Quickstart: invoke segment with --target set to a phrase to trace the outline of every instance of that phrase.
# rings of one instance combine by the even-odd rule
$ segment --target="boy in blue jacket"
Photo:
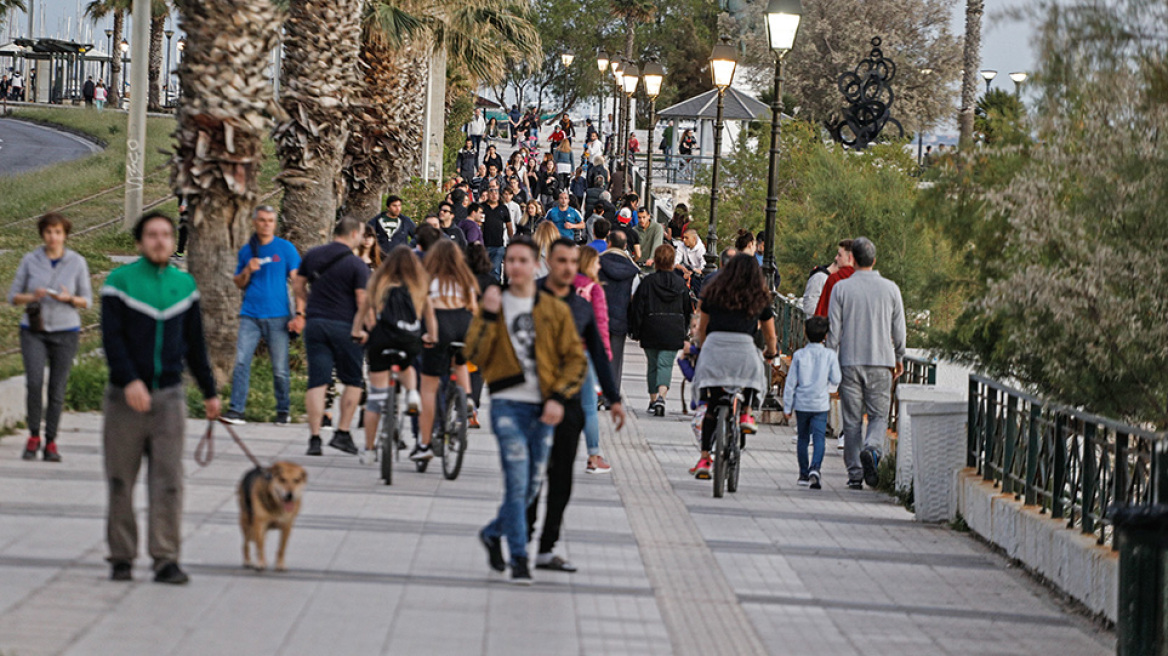
[[[804,325],[808,344],[794,354],[788,373],[783,395],[783,405],[785,416],[790,419],[792,413],[796,414],[797,432],[797,455],[800,471],[797,485],[821,490],[821,478],[820,469],[824,455],[826,426],[830,403],[829,387],[840,384],[841,372],[836,352],[826,348],[823,343],[828,333],[829,324],[825,317],[816,316],[808,319]],[[813,453],[809,464],[807,452],[809,441],[813,446]]]

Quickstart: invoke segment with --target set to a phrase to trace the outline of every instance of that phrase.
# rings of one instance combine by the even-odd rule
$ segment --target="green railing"
[[[1153,464],[1156,444],[1165,440],[1166,435],[1054,404],[973,373],[969,379],[967,447],[967,464],[1006,493],[1058,519],[1065,519],[1069,528],[1077,527],[1085,534],[1093,534],[1100,545],[1111,542],[1113,535],[1109,507],[1143,505],[1150,503],[1154,486],[1168,484],[1168,476]]]

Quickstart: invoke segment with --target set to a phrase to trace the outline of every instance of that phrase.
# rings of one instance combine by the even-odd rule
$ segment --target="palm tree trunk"
[[[171,185],[176,194],[187,195],[190,232],[188,266],[200,289],[208,348],[218,381],[228,380],[233,365],[240,295],[231,278],[238,252],[250,235],[250,219],[258,199],[258,176],[263,158],[263,143],[273,124],[268,112],[279,111],[272,98],[272,88],[267,77],[268,55],[278,41],[281,15],[271,0],[252,0],[242,4],[232,0],[177,0],[187,45],[178,68],[182,94],[177,113],[176,151],[172,161]]]
[[[167,15],[153,16],[151,20],[149,68],[148,110],[157,111],[161,110],[160,93],[160,83],[163,54],[162,50],[163,36]]]
[[[274,136],[283,171],[278,178],[284,187],[284,236],[302,250],[323,243],[331,233],[344,187],[341,170],[345,146],[349,135],[349,109],[351,97],[358,88],[358,62],[361,39],[360,22],[362,0],[291,0],[285,31],[281,104],[289,117],[275,130]]]
[[[121,95],[122,53],[120,49],[120,44],[123,38],[125,15],[123,9],[116,9],[113,13],[113,35],[111,40],[112,46],[110,65],[110,87],[107,94],[108,103],[112,107],[118,107]]]
[[[634,60],[635,36],[635,31],[636,23],[635,19],[630,16],[625,18],[626,29],[624,51],[625,58],[630,61]]]
[[[959,116],[959,148],[963,150],[971,146],[973,141],[974,117],[979,87],[980,48],[982,17],[984,10],[984,0],[966,0],[966,18],[963,60],[963,71],[961,105]]]

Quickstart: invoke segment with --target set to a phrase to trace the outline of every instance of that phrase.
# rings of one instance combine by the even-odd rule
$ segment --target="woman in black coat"
[[[662,417],[665,411],[665,398],[670,386],[674,362],[687,337],[693,309],[688,289],[682,277],[673,272],[676,253],[672,245],[666,243],[659,246],[653,254],[655,272],[644,278],[633,297],[629,312],[630,336],[639,341],[647,359],[647,382],[651,401],[648,411]]]

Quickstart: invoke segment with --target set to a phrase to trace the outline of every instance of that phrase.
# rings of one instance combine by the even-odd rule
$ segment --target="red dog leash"
[[[199,466],[204,467],[211,463],[214,455],[213,438],[213,430],[216,423],[222,424],[235,442],[252,463],[259,469],[264,469],[264,467],[246,446],[230,424],[221,419],[217,421],[209,421],[206,431],[196,447],[194,454],[194,460]]]

